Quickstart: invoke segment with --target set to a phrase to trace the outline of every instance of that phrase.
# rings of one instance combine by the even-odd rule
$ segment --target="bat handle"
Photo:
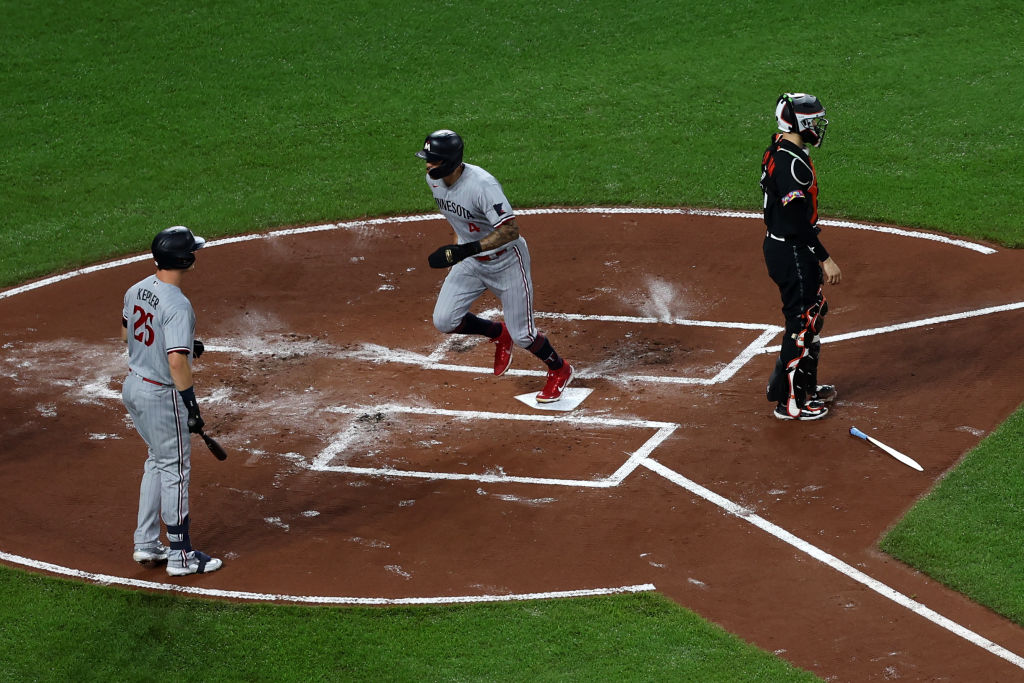
[[[867,440],[867,435],[856,427],[850,427],[850,434],[854,436],[862,439]]]

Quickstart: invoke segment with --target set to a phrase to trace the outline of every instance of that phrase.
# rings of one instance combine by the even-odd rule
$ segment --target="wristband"
[[[180,395],[187,408],[191,409],[197,405],[197,400],[194,391],[194,385],[184,390],[179,390]]]

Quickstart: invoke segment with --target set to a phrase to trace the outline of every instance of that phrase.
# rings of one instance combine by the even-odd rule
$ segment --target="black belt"
[[[766,235],[767,237],[776,241],[783,242],[787,242],[790,240],[785,237],[778,236],[774,234],[767,230]]]
[[[504,248],[492,254],[474,257],[476,260],[484,262],[491,261],[496,259],[506,253],[507,249],[508,248]]]

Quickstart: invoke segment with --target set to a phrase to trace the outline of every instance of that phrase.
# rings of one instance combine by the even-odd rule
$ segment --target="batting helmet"
[[[194,252],[204,246],[206,242],[204,238],[196,236],[186,226],[174,226],[160,232],[153,240],[151,250],[158,269],[187,269],[192,266],[196,258]]]
[[[434,132],[427,136],[422,149],[416,153],[416,156],[431,163],[439,163],[440,165],[428,171],[428,175],[434,179],[444,178],[452,174],[462,164],[464,145],[460,136],[451,130],[443,129]]]
[[[805,142],[819,148],[823,140],[828,122],[825,117],[825,108],[815,96],[804,93],[784,93],[777,101],[775,113],[778,125],[779,131],[798,133]]]

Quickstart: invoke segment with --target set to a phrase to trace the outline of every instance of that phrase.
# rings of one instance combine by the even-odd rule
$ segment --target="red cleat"
[[[549,370],[547,376],[547,381],[543,390],[536,395],[536,401],[542,403],[548,403],[558,401],[561,397],[564,390],[571,382],[575,372],[569,362],[563,360],[563,366],[557,370]]]
[[[505,324],[501,322],[501,332],[498,337],[491,341],[495,344],[494,367],[493,371],[495,376],[501,376],[507,371],[511,364],[512,350],[513,343],[511,337]]]

